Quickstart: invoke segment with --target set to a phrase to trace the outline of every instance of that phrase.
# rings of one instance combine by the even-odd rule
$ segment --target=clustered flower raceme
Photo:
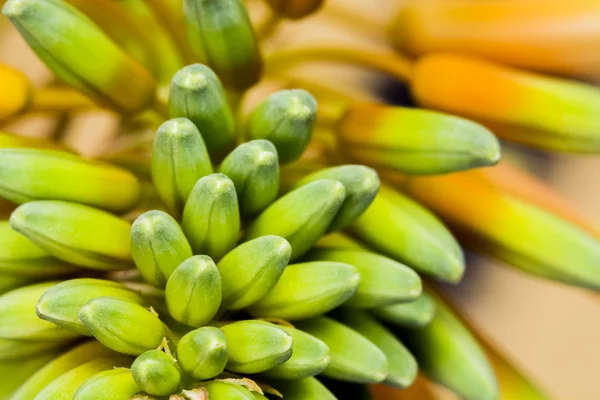
[[[538,398],[543,395],[470,330],[434,288],[424,287],[417,272],[439,281],[455,283],[461,279],[466,264],[459,244],[440,220],[404,192],[432,208],[465,236],[465,244],[537,275],[592,289],[600,288],[598,234],[542,184],[509,165],[460,173],[450,173],[497,164],[501,148],[492,131],[505,139],[549,150],[597,152],[595,113],[600,103],[600,92],[590,85],[515,70],[495,62],[571,75],[589,74],[593,58],[576,54],[577,64],[550,57],[542,64],[522,59],[520,50],[489,53],[484,45],[470,46],[457,26],[472,24],[482,31],[481,40],[495,41],[496,28],[477,25],[479,16],[497,12],[504,24],[516,26],[536,2],[453,2],[406,6],[393,26],[398,47],[420,57],[414,62],[394,53],[371,54],[319,47],[269,54],[266,73],[301,60],[345,61],[381,70],[407,83],[418,105],[471,118],[475,122],[436,111],[371,104],[333,104],[335,127],[325,124],[313,135],[320,91],[281,90],[267,97],[243,119],[235,107],[246,90],[262,80],[263,64],[260,47],[244,3],[239,0],[154,0],[147,2],[8,0],[2,10],[55,75],[85,95],[65,87],[33,89],[21,73],[3,65],[0,74],[7,88],[0,103],[0,119],[35,111],[71,111],[98,105],[121,113],[127,121],[155,131],[151,152],[145,145],[104,155],[112,164],[82,158],[52,142],[0,134],[0,196],[20,205],[0,227],[0,284],[0,368],[15,377],[0,385],[1,393],[14,399],[230,399],[262,399],[282,396],[287,399],[393,398],[415,382],[418,370],[469,400],[496,399],[499,391],[495,368],[504,394],[518,389]],[[282,18],[301,19],[318,9],[322,1],[270,1],[273,14],[258,31],[258,36],[268,37]],[[590,5],[551,4],[539,24],[539,34],[562,21],[565,7],[580,16],[599,11]],[[147,34],[147,26],[155,27],[156,36]]]

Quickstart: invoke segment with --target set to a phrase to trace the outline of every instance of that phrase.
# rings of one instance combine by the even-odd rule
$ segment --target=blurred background
[[[461,285],[447,288],[469,317],[509,358],[519,365],[554,398],[569,400],[600,400],[600,388],[597,383],[600,366],[600,297],[592,293],[535,278],[498,263],[470,253],[468,271]],[[273,48],[301,46],[313,41],[375,47],[384,47],[381,40],[390,19],[402,5],[402,0],[327,0],[327,6],[316,16],[300,22],[282,26],[281,33],[270,43]],[[513,146],[510,151],[521,163],[574,201],[593,223],[600,220],[600,158],[591,156],[538,153]],[[2,129],[30,136],[46,136],[58,127],[66,129],[62,139],[70,145],[89,155],[102,150],[109,138],[114,134],[119,122],[109,112],[85,112],[65,120],[49,119],[42,115],[20,120]],[[347,90],[363,90],[373,97],[380,96],[395,102],[406,102],[406,90],[399,84],[378,78],[366,72],[347,67],[319,64],[299,67],[291,72],[300,77],[308,73],[314,77],[316,73],[324,82],[344,76],[344,81],[354,83]],[[52,78],[4,18],[0,23],[0,61],[24,70],[35,84],[42,84]],[[251,1],[257,19],[263,11],[261,1]]]

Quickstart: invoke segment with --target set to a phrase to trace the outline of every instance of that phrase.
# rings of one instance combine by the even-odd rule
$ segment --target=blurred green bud
[[[171,118],[182,117],[188,118],[196,126],[205,142],[210,155],[217,160],[221,159],[235,146],[236,136],[235,118],[227,100],[226,94],[222,86],[218,76],[207,66],[200,64],[193,64],[185,67],[177,72],[172,79],[169,101],[169,113]]]
[[[277,235],[286,239],[292,247],[292,260],[297,259],[312,247],[326,231],[342,205],[345,197],[345,188],[340,182],[332,180],[319,180],[300,187],[290,192],[274,202],[253,221],[245,232],[245,241],[267,235]]]
[[[317,112],[317,102],[311,94],[301,88],[292,90],[281,90],[271,95],[260,104],[252,113],[249,118],[248,134],[251,139],[267,139],[276,147],[280,163],[287,163],[298,159],[305,150],[311,139]]]
[[[195,254],[205,254],[217,261],[234,247],[238,239],[240,228],[240,219],[236,192],[233,182],[226,176],[222,174],[212,174],[198,180],[193,189],[186,203],[183,214],[182,227],[192,246]]]
[[[257,238],[242,244],[232,250],[217,264],[220,273],[223,286],[223,308],[235,310],[246,308],[262,298],[275,286],[285,269],[291,255],[291,246],[285,239],[272,235]]]
[[[283,17],[290,19],[298,19],[303,18],[317,11],[321,7],[325,0],[267,0],[268,3],[273,10]]]
[[[221,306],[222,290],[222,285],[219,271],[211,258],[203,255],[190,257],[177,267],[167,282],[165,295],[167,307],[171,316],[180,322],[193,327],[203,326],[213,318]]]
[[[360,383],[374,383],[383,381],[388,374],[388,362],[385,355],[376,345],[359,333],[343,324],[326,317],[318,317],[310,320],[299,322],[296,327],[321,340],[329,347],[331,358],[329,365],[321,375],[338,380]]]
[[[267,377],[276,379],[291,380],[295,380],[317,375],[324,371],[329,364],[330,360],[330,352],[328,346],[320,340],[306,333],[294,328],[283,326],[279,327],[292,336],[294,350],[291,358],[287,361],[263,373]]]
[[[80,11],[66,2],[58,0],[9,0],[4,4],[3,12],[11,21],[37,55],[57,77],[93,98],[101,104],[126,114],[136,113],[144,110],[153,104],[156,84],[148,71],[122,50],[94,23]]]
[[[192,256],[192,249],[178,223],[169,215],[161,211],[152,210],[143,214],[134,221],[131,230],[131,251],[133,259],[139,271],[146,281],[159,288],[164,288],[168,279],[179,264]]]
[[[32,242],[59,259],[78,265],[94,269],[107,270],[126,269],[131,267],[131,260],[129,239],[131,227],[129,223],[107,212],[83,205],[69,202],[48,200],[30,202],[20,206],[11,214],[10,221],[12,228],[29,238]]]
[[[263,372],[287,361],[292,356],[293,348],[293,337],[274,324],[257,320],[245,320],[226,325],[221,328],[226,338],[229,356],[226,369],[231,371],[246,374],[251,374]]]
[[[264,297],[249,308],[251,315],[259,317],[272,317],[293,320],[306,319],[324,314],[344,303],[354,295],[358,288],[361,278],[358,270],[351,265],[343,263],[321,261],[288,265],[275,287]]]
[[[147,309],[136,303],[126,300],[110,297],[99,297],[89,301],[79,310],[79,318],[92,334],[97,339],[107,347],[117,352],[136,356],[148,350],[158,348],[165,336],[165,328],[157,316]]]
[[[36,304],[38,300],[46,291],[58,283],[56,282],[44,282],[23,287],[10,291],[0,296],[0,338],[4,339],[27,340],[46,340],[51,341],[72,339],[78,335],[52,323],[38,318],[36,314]]]
[[[347,326],[355,330],[380,348],[385,355],[388,361],[388,374],[383,383],[402,389],[409,387],[414,381],[418,372],[417,362],[413,356],[403,344],[398,340],[394,334],[387,329],[373,317],[364,311],[349,309],[340,309],[335,312],[335,318]]]
[[[465,265],[464,257],[461,247],[451,233],[441,221],[427,209],[405,195],[386,185],[382,185],[379,192],[371,205],[352,225],[352,229],[363,241],[376,250],[401,262],[418,271],[429,275],[442,281],[455,283],[459,281],[464,273]]]
[[[308,254],[308,260],[342,262],[352,265],[360,272],[360,284],[354,296],[345,303],[346,306],[362,308],[371,308],[394,303],[412,301],[418,298],[422,290],[421,280],[417,273],[408,267],[393,260],[375,253],[359,250],[333,249],[315,249]]]
[[[223,174],[227,175],[233,182],[235,186],[242,216],[250,216],[259,213],[276,199],[279,189],[279,166],[277,152],[273,144],[266,140],[255,140],[243,144],[239,146],[225,158],[219,170]]]
[[[377,172],[370,168],[360,165],[345,165],[343,166],[333,167],[320,170],[307,176],[300,180],[296,186],[301,186],[310,182],[322,179],[330,179],[340,181],[344,186],[346,195],[343,204],[328,230],[333,231],[344,229],[350,226],[369,206],[379,191],[380,181]]]
[[[64,342],[60,341],[55,341],[41,340],[37,341],[33,340],[18,340],[0,339],[0,363],[6,361],[12,360],[16,362],[28,358],[50,352],[52,350],[64,346]]]
[[[19,287],[25,286],[31,283],[35,280],[34,278],[19,276],[8,275],[0,274],[0,294],[3,294],[11,290],[15,289]]]
[[[75,393],[73,400],[111,400],[128,399],[136,394],[140,389],[133,378],[131,370],[126,368],[116,368],[100,372],[90,377],[81,384]]]
[[[0,221],[0,273],[5,274],[16,275],[20,277],[34,277],[36,278],[50,276],[62,275],[76,271],[75,267],[53,257],[48,253],[37,246],[26,237],[12,229],[8,221]]]
[[[208,393],[208,399],[239,400],[255,400],[255,398],[251,392],[243,386],[232,383],[221,381],[213,381],[208,383],[204,386]],[[201,399],[203,397],[198,397]]]
[[[111,356],[99,357],[77,366],[55,379],[40,391],[35,398],[37,400],[59,400],[74,399],[75,394],[84,382],[101,372],[113,369],[115,367],[122,367],[130,363],[130,358],[122,355],[115,355]]]
[[[131,372],[136,383],[142,391],[155,396],[167,396],[176,392],[179,387],[181,380],[181,373],[176,364],[176,360],[162,351],[158,350],[149,350],[138,356],[131,366]]]
[[[184,0],[184,12],[189,41],[197,55],[216,72],[223,81],[225,86],[236,91],[242,91],[252,86],[259,81],[262,71],[262,61],[260,51],[246,7],[242,0]]]
[[[385,306],[373,308],[371,311],[380,318],[390,324],[402,327],[423,327],[429,324],[433,319],[437,311],[437,306],[435,300],[425,293],[422,293],[419,298],[412,302],[406,303],[393,304]]]
[[[151,171],[154,185],[160,198],[174,215],[180,216],[187,198],[198,179],[213,172],[212,164],[203,139],[196,126],[189,120],[185,118],[176,118],[164,122],[158,129],[154,139],[152,154],[152,166]]]
[[[7,148],[0,150],[0,196],[19,204],[35,200],[62,200],[85,204],[115,212],[123,212],[132,208],[140,197],[140,185],[136,177],[128,171],[108,164],[90,160],[86,160],[76,155],[61,151],[26,148]]]
[[[204,380],[212,378],[223,372],[227,363],[228,357],[228,351],[226,339],[223,333],[220,329],[213,327],[203,327],[188,333],[182,337],[177,346],[178,361],[181,369],[195,379]]]
[[[311,377],[308,378],[295,380],[279,381],[275,384],[286,400],[337,400],[337,398],[321,383],[315,378]]]
[[[38,317],[83,335],[90,335],[90,332],[80,320],[78,315],[81,308],[90,300],[97,297],[101,297],[110,296],[132,301],[140,304],[144,304],[144,299],[139,295],[120,283],[102,279],[81,278],[79,279],[73,279],[56,284],[47,290],[37,301],[36,310]]]

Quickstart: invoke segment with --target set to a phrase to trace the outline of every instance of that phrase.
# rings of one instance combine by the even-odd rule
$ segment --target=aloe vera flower
[[[436,384],[467,400],[540,400],[551,399],[464,316],[464,309],[446,294],[445,286],[458,284],[469,271],[467,252],[483,253],[534,277],[595,292],[600,291],[600,230],[552,187],[514,164],[514,144],[545,153],[600,153],[600,90],[597,86],[600,6],[590,0],[572,3],[558,0],[399,2],[386,19],[387,36],[361,12],[324,0],[94,0],[5,0],[0,25],[15,30],[52,74],[52,82],[42,83],[15,67],[17,59],[0,60],[0,350],[0,399],[80,399],[260,400],[277,398],[305,400],[364,399],[437,400]],[[287,29],[299,31],[316,14],[331,17],[348,33],[368,32],[371,40],[345,47],[319,39],[297,46]],[[84,113],[101,113],[117,123],[78,133],[72,142],[66,129]],[[53,132],[40,131],[35,138],[18,135],[14,127],[40,113],[59,122]],[[342,72],[324,80],[321,71],[300,68],[321,62],[370,71],[367,79]],[[404,86],[409,97],[399,105],[383,100],[375,83],[391,81]],[[326,19],[314,18],[319,30],[329,30]]]

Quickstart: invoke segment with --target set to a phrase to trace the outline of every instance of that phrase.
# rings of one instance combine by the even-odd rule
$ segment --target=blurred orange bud
[[[600,152],[600,89],[581,83],[524,72],[480,59],[444,54],[432,54],[424,57],[417,62],[413,71],[412,92],[420,105],[468,117],[482,123],[502,138],[542,149],[579,152]]]
[[[454,0],[432,1],[413,0],[401,12],[391,28],[391,38],[397,47],[414,55],[420,55],[432,52],[445,51],[482,57],[520,67],[547,72],[572,75],[599,75],[600,57],[598,50],[600,43],[600,2],[592,0],[567,1],[563,0],[528,0],[510,1],[498,0],[476,1]]]
[[[0,120],[10,117],[25,109],[31,100],[32,92],[29,80],[23,73],[6,65],[0,64]]]

